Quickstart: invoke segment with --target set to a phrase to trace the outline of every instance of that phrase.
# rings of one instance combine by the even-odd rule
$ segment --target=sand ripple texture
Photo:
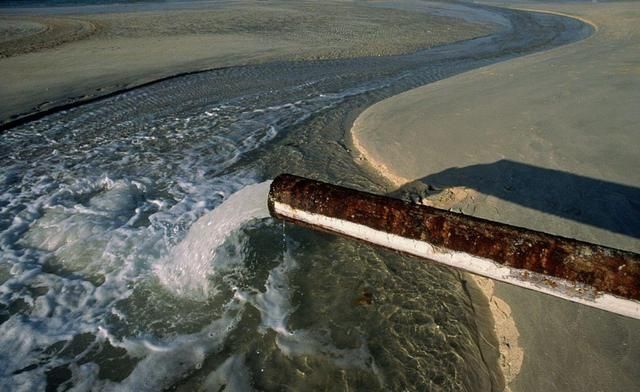
[[[36,111],[42,111],[65,103],[79,101],[182,72],[278,60],[301,60],[398,54],[455,41],[486,35],[492,31],[491,20],[460,21],[442,12],[437,15],[430,10],[447,8],[432,2],[425,12],[408,12],[390,7],[378,8],[378,2],[311,1],[283,0],[264,2],[211,0],[207,1],[132,2],[112,2],[108,5],[73,6],[73,2],[66,2],[67,7],[29,8],[12,8],[0,6],[0,82],[5,98],[0,104],[0,122]]]
[[[241,1],[234,4],[215,2],[202,4],[194,10],[186,4],[179,9],[157,10],[157,6],[144,8],[144,3],[139,5],[138,12],[129,12],[131,7],[123,4],[108,7],[103,10],[99,7],[70,7],[57,10],[48,8],[44,11],[54,16],[39,15],[38,9],[5,9],[2,16],[3,25],[0,29],[0,55],[10,56],[58,46],[63,43],[87,38],[91,33],[97,33],[94,39],[135,38],[152,37],[160,39],[173,36],[204,35],[254,35],[264,41],[284,37],[293,42],[304,42],[305,46],[300,48],[299,58],[308,58],[309,48],[325,48],[316,53],[314,57],[356,57],[366,55],[384,55],[401,53],[439,44],[468,38],[490,32],[491,28],[480,23],[467,22],[463,24],[447,16],[415,12],[405,12],[400,9],[361,6],[342,2],[333,2],[329,5],[315,2],[277,2],[265,5]]]
[[[18,18],[5,16],[0,16],[0,58],[5,57],[9,57],[44,49],[53,48],[60,45],[89,37],[96,31],[96,25],[88,20],[73,18],[31,17],[26,16]]]
[[[171,252],[189,238],[198,238],[209,223],[193,224],[224,205],[231,195],[284,171],[380,192],[386,185],[353,161],[346,135],[354,118],[366,107],[398,92],[502,59],[588,36],[590,29],[580,22],[556,16],[492,10],[511,22],[501,32],[486,38],[422,51],[409,55],[343,60],[275,63],[222,69],[175,78],[50,115],[4,132],[0,138],[0,359],[0,388],[38,390],[57,386],[104,390],[212,389],[303,390],[500,390],[503,384],[489,333],[477,328],[474,308],[463,280],[457,273],[355,243],[257,217],[229,234],[210,256],[207,279],[164,279],[157,273],[191,261],[188,257],[176,264]],[[220,211],[212,216],[233,217]]]

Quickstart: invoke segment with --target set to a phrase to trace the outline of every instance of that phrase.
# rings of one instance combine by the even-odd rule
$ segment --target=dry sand
[[[354,144],[367,160],[397,184],[421,193],[426,203],[486,218],[633,251],[640,252],[640,162],[638,125],[640,121],[640,3],[626,2],[599,4],[573,2],[564,4],[511,4],[517,7],[574,15],[593,22],[599,28],[594,35],[580,42],[479,69],[398,95],[371,107],[358,118],[353,129]],[[516,369],[512,367],[522,360],[521,373],[509,384],[513,391],[627,391],[640,389],[640,322],[496,282],[493,311],[505,359],[503,370],[508,379]],[[500,325],[510,312],[515,325]],[[522,348],[524,357],[518,355],[514,337]]]
[[[234,2],[205,2],[24,9],[0,9],[0,124],[28,113],[42,111],[62,104],[83,100],[179,73],[226,66],[277,60],[298,60],[396,54],[485,34],[491,31],[487,26],[463,22],[457,19],[383,7],[379,2],[327,1],[288,1],[282,0],[266,2],[241,0]],[[392,7],[397,2],[384,2]]]

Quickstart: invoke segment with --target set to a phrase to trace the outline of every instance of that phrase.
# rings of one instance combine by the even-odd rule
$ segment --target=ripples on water
[[[433,80],[496,60],[498,43],[493,38],[404,56],[306,63],[284,63],[224,69],[177,78],[62,112],[10,130],[0,137],[0,386],[35,390],[55,385],[114,390],[206,389],[210,390],[345,389],[491,389],[492,379],[479,351],[474,317],[466,290],[455,273],[352,242],[276,223],[265,215],[267,183],[255,185],[284,170],[376,190],[383,189],[353,162],[343,137],[352,115],[379,99]],[[559,17],[539,16],[535,23],[563,26],[557,38],[541,34],[541,41],[532,43],[527,31],[506,33],[501,39],[510,43],[519,35],[524,47],[566,42],[567,29],[581,30],[578,21],[566,27]]]

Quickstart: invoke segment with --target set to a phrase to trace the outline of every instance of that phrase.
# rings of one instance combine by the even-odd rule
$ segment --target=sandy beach
[[[587,3],[501,4],[506,6],[572,15],[595,25],[597,30],[591,37],[576,43],[472,71],[395,96],[369,108],[356,121],[352,130],[353,141],[361,159],[388,178],[395,188],[400,188],[428,204],[494,220],[637,252],[640,248],[640,209],[637,203],[640,187],[637,125],[640,120],[637,104],[640,100],[638,70],[640,47],[640,5],[632,2],[611,2],[604,4]],[[512,390],[578,391],[587,390],[627,391],[637,389],[640,378],[640,331],[638,322],[499,283],[494,286],[481,280],[493,303],[494,317],[514,321],[496,327],[503,357],[503,370]]]
[[[12,209],[0,223],[30,213],[15,231],[7,230],[9,258],[20,266],[25,247],[45,254],[15,279],[29,289],[11,303],[37,303],[42,287],[32,281],[52,253],[65,268],[45,272],[63,281],[45,295],[62,310],[50,329],[79,328],[63,338],[81,354],[69,362],[60,355],[53,370],[30,366],[31,352],[57,344],[58,336],[37,335],[0,307],[0,316],[17,325],[8,331],[27,337],[8,380],[33,385],[67,385],[83,378],[97,386],[131,388],[152,378],[157,389],[238,383],[238,375],[271,389],[290,383],[304,387],[343,380],[345,388],[453,387],[501,390],[505,382],[512,391],[634,390],[640,378],[639,323],[488,280],[375,253],[358,245],[293,230],[289,242],[299,260],[322,260],[314,263],[287,264],[280,242],[284,229],[270,227],[245,241],[275,245],[270,263],[260,263],[254,292],[231,297],[251,306],[233,350],[216,355],[217,346],[197,351],[213,335],[188,335],[211,322],[199,320],[200,315],[219,311],[178,302],[173,312],[189,322],[176,331],[163,327],[166,305],[175,299],[135,275],[136,285],[114,273],[102,257],[134,269],[165,261],[153,259],[159,241],[173,245],[194,220],[218,206],[221,199],[262,177],[289,171],[382,192],[379,173],[390,183],[386,190],[442,208],[638,252],[640,182],[637,153],[638,51],[640,9],[635,3],[493,4],[570,15],[594,25],[597,33],[583,41],[471,71],[386,99],[359,115],[349,136],[352,118],[373,102],[478,65],[547,45],[545,30],[563,29],[561,23],[484,9],[419,1],[252,1],[245,0],[0,9],[0,129],[22,123],[6,140],[6,162],[12,166],[1,174]],[[115,300],[99,310],[136,325],[134,332],[180,338],[176,341],[144,340],[104,331],[97,339],[107,352],[92,358],[88,338],[104,321],[98,317],[77,328],[77,314],[94,310],[56,302],[76,280],[64,281],[67,272],[94,274],[96,270],[115,281],[113,298],[125,298],[123,314]],[[445,46],[421,56],[392,56],[509,30],[508,16],[529,26],[513,41],[506,32],[499,41]],[[104,376],[94,363],[116,373],[108,362],[123,355],[118,349],[145,360],[123,365],[130,373]],[[318,315],[324,332],[291,338],[288,328],[304,331]],[[264,364],[286,363],[297,349],[305,359],[260,375]],[[309,286],[301,305],[293,301],[286,276],[291,276],[292,287]],[[376,366],[386,363],[389,369],[404,369],[402,377],[384,379]],[[210,75],[192,75],[148,85],[170,76],[218,68]],[[15,278],[0,263],[0,284]],[[360,364],[347,377],[340,366],[348,362]],[[332,278],[325,282],[304,279],[314,273]],[[297,251],[298,244],[313,244],[317,251]],[[342,268],[334,272],[332,255],[341,258]],[[54,109],[94,101],[67,112]],[[363,58],[349,63],[316,60]],[[51,111],[45,121],[25,122]],[[373,337],[368,348],[358,333]],[[177,356],[185,360],[185,370],[175,364]],[[95,304],[92,291],[80,295]],[[92,235],[85,250],[83,232]],[[113,255],[103,249],[114,240]],[[84,287],[93,287],[92,274]]]
[[[259,1],[219,2],[207,2],[152,4],[123,4],[98,6],[39,8],[0,8],[0,86],[3,99],[0,105],[0,123],[69,103],[84,101],[179,73],[277,60],[301,60],[390,55],[487,34],[491,31],[490,25],[469,22],[449,17],[392,8],[394,3],[337,1],[327,2],[302,2],[282,1],[265,4]]]

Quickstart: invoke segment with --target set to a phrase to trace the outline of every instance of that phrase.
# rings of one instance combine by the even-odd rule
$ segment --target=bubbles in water
[[[220,350],[227,336],[237,325],[243,313],[243,305],[232,299],[226,306],[227,310],[220,319],[214,321],[200,332],[182,335],[162,341],[152,341],[146,338],[141,339],[131,338],[120,341],[111,337],[105,332],[105,337],[115,346],[125,348],[128,353],[143,358],[127,378],[118,384],[109,383],[105,389],[116,391],[122,390],[137,391],[156,391],[168,388],[187,374],[201,368],[203,362],[207,357]]]

